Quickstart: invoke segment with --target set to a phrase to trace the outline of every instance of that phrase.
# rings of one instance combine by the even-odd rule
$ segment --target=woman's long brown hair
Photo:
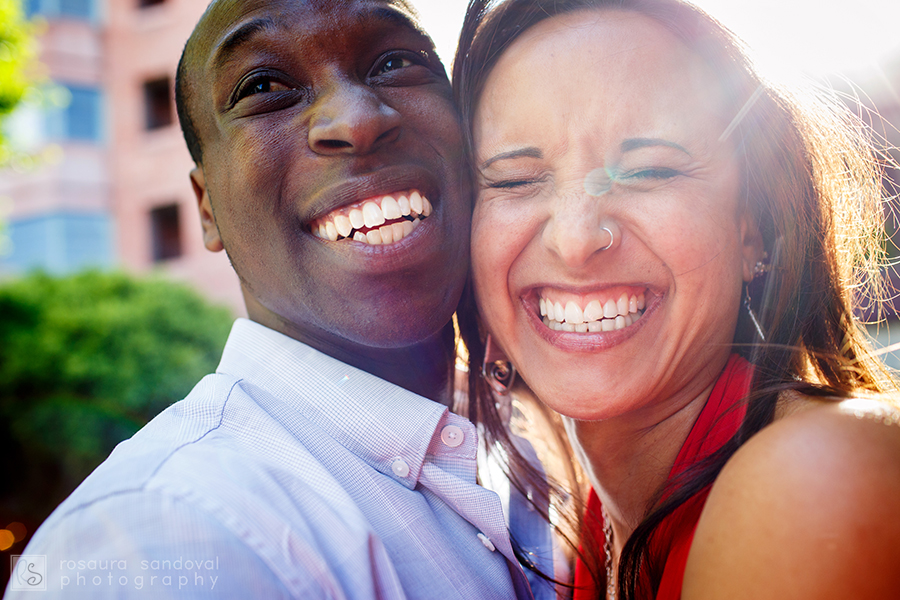
[[[738,40],[728,30],[696,7],[676,0],[470,0],[453,68],[453,86],[467,136],[467,150],[473,167],[472,127],[476,108],[487,79],[499,56],[526,30],[540,21],[575,10],[612,8],[637,12],[657,21],[702,58],[716,74],[736,119],[731,133],[742,157],[744,200],[757,220],[769,258],[769,272],[750,292],[766,338],[764,344],[742,309],[733,347],[756,365],[741,430],[716,454],[668,484],[626,544],[619,565],[619,594],[623,599],[654,597],[661,575],[662,559],[648,555],[649,540],[663,519],[692,496],[712,483],[735,450],[773,420],[779,395],[787,390],[828,398],[843,398],[858,393],[897,391],[897,383],[874,354],[853,310],[862,297],[880,299],[884,293],[879,284],[884,263],[882,167],[891,160],[874,145],[870,130],[842,104],[825,93],[801,95],[763,80],[757,73]],[[540,475],[516,452],[481,374],[484,332],[480,326],[470,284],[459,314],[460,331],[469,355],[470,419],[484,424],[487,445],[499,444],[506,449],[512,483],[521,489],[542,489],[545,500],[571,508],[562,517],[582,530],[583,503],[573,503],[566,488],[552,481],[542,485]],[[603,541],[582,538],[583,556],[598,583],[606,579],[598,549]]]

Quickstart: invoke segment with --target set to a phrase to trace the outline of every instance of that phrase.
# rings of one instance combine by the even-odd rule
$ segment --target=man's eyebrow
[[[259,33],[276,28],[275,22],[270,18],[258,18],[245,23],[229,34],[216,49],[213,60],[214,69],[220,69],[231,57],[238,48]]]
[[[506,152],[500,153],[486,160],[480,165],[480,169],[485,169],[495,162],[503,160],[525,157],[539,159],[543,158],[543,153],[538,147],[526,147],[524,148],[518,149]]]
[[[620,151],[623,153],[647,147],[660,146],[670,147],[682,151],[690,156],[690,154],[683,146],[667,140],[656,138],[630,138],[623,141],[620,145]]]
[[[359,16],[359,21],[367,21],[373,19],[380,20],[395,25],[399,25],[421,34],[427,35],[415,21],[411,17],[396,9],[381,6],[373,9],[371,12]]]

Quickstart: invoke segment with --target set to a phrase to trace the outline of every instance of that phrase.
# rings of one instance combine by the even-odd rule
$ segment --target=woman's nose
[[[364,84],[346,81],[334,84],[318,98],[313,107],[314,112],[309,125],[309,146],[314,152],[325,155],[336,154],[364,154],[396,139],[400,132],[401,115],[394,109],[383,102],[375,92]]]
[[[578,197],[559,198],[554,201],[550,217],[542,232],[543,243],[549,250],[558,256],[566,267],[575,268],[584,266],[593,257],[599,253],[612,251],[619,244],[621,237],[620,229],[613,219],[604,214],[600,206],[602,200],[580,193]]]

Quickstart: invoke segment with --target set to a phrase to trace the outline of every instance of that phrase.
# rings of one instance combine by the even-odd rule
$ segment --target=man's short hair
[[[192,159],[198,166],[202,164],[202,148],[200,140],[190,114],[188,105],[190,100],[191,90],[187,72],[187,58],[192,38],[189,38],[184,47],[177,67],[175,81],[175,104],[180,125],[184,138]]]

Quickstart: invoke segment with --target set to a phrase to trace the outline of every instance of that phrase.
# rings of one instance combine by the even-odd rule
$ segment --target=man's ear
[[[758,262],[764,260],[765,252],[762,235],[757,224],[756,220],[749,211],[744,211],[739,222],[741,241],[741,246],[743,258],[742,265],[742,271],[743,280],[748,283],[753,280],[756,270],[756,266]]]
[[[210,251],[218,252],[224,249],[216,223],[214,214],[211,205],[205,182],[204,173],[202,167],[197,166],[190,173],[190,177],[193,189],[197,200],[203,235],[204,246]]]

